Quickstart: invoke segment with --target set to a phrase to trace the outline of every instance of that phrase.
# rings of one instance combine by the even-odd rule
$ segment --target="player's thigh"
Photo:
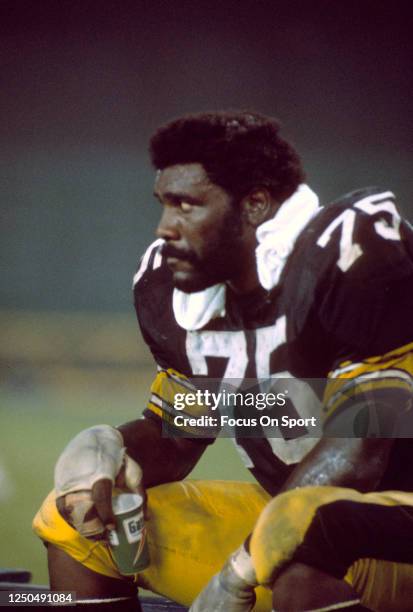
[[[219,571],[229,554],[237,548],[251,532],[260,513],[270,498],[258,485],[240,482],[220,481],[184,481],[163,485],[148,490],[149,511],[148,532],[149,551],[151,559],[150,566],[138,576],[138,584],[148,589],[153,590],[188,606],[209,580],[213,574]]]

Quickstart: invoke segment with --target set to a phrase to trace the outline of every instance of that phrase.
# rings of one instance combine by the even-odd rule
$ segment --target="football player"
[[[89,607],[137,609],[136,584],[161,593],[199,612],[268,610],[408,610],[413,592],[413,478],[409,469],[413,448],[408,437],[413,375],[413,325],[409,294],[413,286],[413,232],[399,216],[391,190],[374,188],[359,190],[323,208],[306,182],[298,154],[280,135],[277,121],[251,112],[218,112],[184,116],[160,128],[151,139],[150,153],[156,170],[155,195],[163,208],[155,242],[146,250],[134,279],[135,304],[140,328],[159,368],[144,417],[116,428],[104,424],[79,433],[63,452],[55,469],[55,487],[35,518],[34,528],[47,545],[52,589],[77,591],[78,599]],[[218,432],[199,417],[211,415],[203,403],[185,403],[183,425],[176,425],[174,398],[187,396],[196,381],[281,380],[300,383],[288,403],[288,414],[301,418],[314,414],[322,397],[325,436],[316,438],[304,427],[296,434],[264,428],[254,437],[235,426],[233,441],[258,484],[184,481]],[[121,575],[102,538],[117,525],[111,506],[112,487],[146,492],[151,565],[132,579]],[[249,411],[235,406],[233,416],[245,416]]]

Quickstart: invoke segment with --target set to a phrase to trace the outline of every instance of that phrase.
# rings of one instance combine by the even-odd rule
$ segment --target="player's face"
[[[242,229],[243,225],[239,212],[228,193],[220,187],[211,182],[201,164],[192,163],[171,166],[158,173],[155,184],[155,194],[163,206],[163,213],[157,229],[157,235],[166,241],[163,252],[172,271],[175,286],[186,292],[195,292],[217,283],[227,281],[239,274],[241,262],[240,253],[243,247]]]

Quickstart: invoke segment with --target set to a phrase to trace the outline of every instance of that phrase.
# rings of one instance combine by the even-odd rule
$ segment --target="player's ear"
[[[265,188],[257,188],[248,193],[241,201],[241,207],[244,217],[250,225],[257,227],[265,221],[269,219],[274,209],[274,202],[269,191]]]

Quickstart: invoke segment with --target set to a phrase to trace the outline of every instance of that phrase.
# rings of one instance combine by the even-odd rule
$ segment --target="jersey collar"
[[[257,235],[258,245],[256,249],[257,270],[260,283],[266,290],[270,290],[277,286],[288,258],[300,233],[309,222],[321,209],[317,195],[306,184],[301,184],[290,198],[285,201],[278,210],[274,217],[257,228]],[[173,308],[176,321],[180,326],[188,331],[194,331],[202,328],[215,318],[225,316],[226,284],[217,284],[202,291],[188,294],[175,288],[173,294]]]

